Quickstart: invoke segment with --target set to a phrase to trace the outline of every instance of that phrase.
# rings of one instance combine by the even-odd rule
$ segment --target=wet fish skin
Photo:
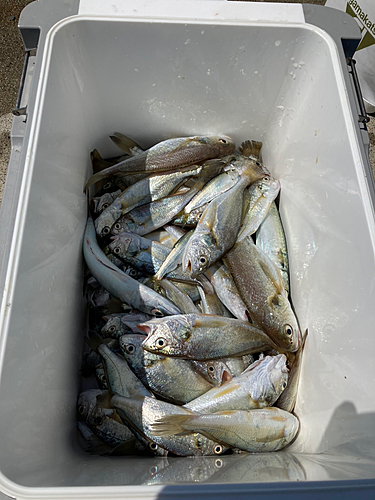
[[[276,266],[280,272],[284,281],[285,288],[288,294],[290,290],[289,281],[289,266],[286,240],[280,216],[275,202],[273,202],[264,221],[262,223],[256,233],[256,244],[270,259]]]
[[[298,349],[300,338],[300,333],[297,321],[288,299],[283,280],[278,270],[272,262],[253,242],[250,236],[238,243],[226,254],[224,261],[232,275],[243,300],[247,307],[253,321],[281,348],[294,353]]]
[[[192,176],[197,176],[202,170],[203,166],[191,166],[179,169],[170,172],[153,174],[142,179],[125,189],[99,216],[95,222],[95,228],[98,235],[105,236],[109,234],[112,227],[116,220],[136,207],[158,200],[167,196],[184,180]]]
[[[302,361],[302,357],[308,332],[307,330],[306,330],[299,348],[296,353],[294,361],[291,367],[289,376],[288,385],[286,389],[280,396],[276,403],[277,407],[286,411],[293,412],[296,402],[301,371]]]
[[[198,313],[200,312],[190,297],[183,289],[179,288],[172,282],[167,279],[163,279],[157,281],[154,286],[156,286],[164,291],[165,296],[175,304],[180,310],[183,314],[192,313]]]
[[[175,314],[179,312],[178,308],[168,300],[164,298],[149,288],[141,284],[118,269],[104,254],[97,243],[94,225],[91,217],[89,216],[86,227],[83,242],[83,248],[85,260],[91,272],[98,282],[113,295],[122,301],[144,312],[152,315]]]
[[[126,398],[116,395],[111,398],[111,403],[123,421],[127,422],[132,426],[137,428],[141,434],[158,445],[171,452],[181,456],[222,455],[228,448],[197,433],[193,433],[188,436],[174,436],[156,437],[151,434],[150,429],[154,421],[166,414],[189,415],[189,411],[175,405],[151,398],[140,398],[138,399]]]
[[[280,190],[280,182],[272,177],[268,177],[257,181],[248,188],[250,195],[250,199],[247,212],[242,222],[237,238],[237,242],[241,241],[244,238],[255,233],[266,217],[271,205],[276,198]]]
[[[270,346],[275,347],[272,341],[264,332],[250,324],[236,319],[204,314],[187,314],[183,315],[176,315],[139,324],[138,327],[148,335],[142,345],[146,350],[164,355],[180,357],[187,359],[205,360],[222,358],[235,355],[236,356],[261,351]]]
[[[196,413],[204,414],[227,410],[249,410],[267,407],[271,406],[279,397],[287,385],[288,377],[288,370],[286,366],[286,356],[282,354],[274,357],[268,356],[259,361],[257,361],[241,374],[226,382],[219,387],[214,387],[201,396],[190,402],[184,405],[184,407]]]
[[[232,376],[229,369],[227,365],[224,361],[220,359],[204,361],[190,360],[196,371],[214,386],[220,386],[225,381],[231,380]]]
[[[232,154],[221,158],[227,163],[223,169],[225,171],[231,170],[235,170],[242,175],[245,171],[250,180],[250,184],[267,176],[271,175],[268,169],[264,165],[258,158],[241,154]]]
[[[155,420],[150,429],[151,433],[155,436],[161,437],[166,435],[171,436],[186,431],[199,432],[226,445],[252,453],[277,451],[290,444],[297,434],[299,427],[299,420],[292,414],[276,408],[266,408],[246,411],[234,410],[201,415],[166,415]]]
[[[237,288],[231,274],[226,266],[220,262],[218,262],[208,268],[205,273],[213,286],[216,293],[220,300],[235,317],[244,321],[249,321],[249,314]]]
[[[94,203],[94,214],[99,215],[107,208],[111,205],[116,198],[121,194],[121,190],[117,190],[117,191],[110,193],[105,193],[101,196],[92,198],[92,202]]]
[[[117,339],[121,336],[128,332],[131,332],[131,329],[125,324],[121,322],[121,317],[126,315],[126,313],[111,314],[103,317],[104,321],[107,323],[102,327],[101,332],[103,338],[113,338]]]
[[[126,360],[133,371],[142,382],[155,394],[176,404],[183,404],[188,402],[209,390],[213,385],[203,378],[195,370],[190,361],[176,358],[169,358],[148,352],[142,349],[141,345],[144,339],[143,335],[126,335],[120,339],[120,347]]]
[[[218,260],[232,247],[236,240],[237,234],[241,223],[243,204],[243,196],[244,190],[250,181],[245,175],[231,188],[217,197],[208,205],[198,223],[194,232],[185,248],[182,260],[182,266],[184,271],[190,268],[191,277],[195,277],[202,273]]]
[[[155,274],[154,279],[160,280],[167,274],[172,271],[176,269],[178,265],[182,264],[182,256],[185,249],[194,231],[188,231],[177,241],[169,254],[163,259],[164,261]]]
[[[202,285],[198,287],[201,299],[201,308],[203,314],[208,314],[226,317],[233,317],[232,315],[222,302],[220,300],[216,294],[209,280],[202,274],[197,277],[197,281]],[[199,312],[197,311],[190,311],[193,312]]]
[[[112,242],[107,246],[113,254],[124,262],[133,266],[137,269],[145,274],[154,274],[160,267],[168,256],[171,250],[165,246],[136,234],[128,232],[124,232],[112,237]]]
[[[232,140],[226,136],[219,137],[215,136],[200,137],[186,137],[166,140],[159,143],[147,150],[137,155],[93,175],[86,183],[84,190],[98,181],[111,176],[129,172],[160,171],[165,171],[176,168],[190,165],[201,162],[208,159],[216,158],[229,153],[233,150],[235,146]]]
[[[133,435],[129,430],[119,419],[113,410],[103,409],[97,403],[96,395],[104,393],[101,391],[96,391],[97,393],[90,391],[83,391],[78,398],[78,410],[79,414],[96,436],[109,446],[113,448],[134,439]]]
[[[102,357],[105,370],[107,383],[111,392],[124,396],[135,397],[143,396],[154,397],[153,395],[134,374],[130,368],[126,360],[112,352],[106,345],[103,344],[98,347],[98,352]]]

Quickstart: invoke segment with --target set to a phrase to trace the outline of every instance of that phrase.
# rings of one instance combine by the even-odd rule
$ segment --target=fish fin
[[[188,137],[181,143],[172,150],[169,152],[168,152],[166,156],[168,156],[175,153],[189,144],[190,142],[197,141],[198,137]]]
[[[222,328],[224,329],[228,327],[228,323],[222,319],[222,317],[214,315],[200,315],[199,318],[194,321],[193,328],[206,328],[210,327],[215,328]]]
[[[258,158],[260,157],[260,151],[262,147],[262,142],[261,142],[249,140],[242,142],[242,143],[239,149],[242,155],[247,156],[247,157],[254,156]]]
[[[105,391],[104,393],[97,395],[96,400],[97,405],[102,409],[113,409],[113,407],[111,404],[111,399],[112,395],[109,391]]]
[[[270,268],[271,267],[261,260],[258,260],[259,264],[262,270],[268,279],[271,281],[275,288],[278,294],[282,295],[286,297],[287,296],[283,280],[279,272],[274,264],[270,261],[274,269]]]
[[[93,331],[89,331],[87,335],[86,337],[85,335],[85,340],[89,347],[96,352],[101,344],[103,344],[104,340],[101,336]]]
[[[134,156],[134,149],[139,151],[140,152],[144,150],[134,141],[121,133],[115,132],[114,134],[109,136],[110,138],[117,146],[128,154],[132,156]]]
[[[249,366],[243,371],[242,370],[241,376],[246,373],[250,372],[251,371],[261,363],[262,359],[259,359],[253,363]]]
[[[195,415],[188,414],[184,415],[165,415],[160,418],[156,420],[151,424],[149,429],[151,434],[155,436],[162,436],[180,434],[178,435],[189,434],[192,432],[184,428],[184,424],[188,421],[195,417],[193,416]]]
[[[101,171],[96,173],[92,176],[89,178],[84,187],[83,192],[86,192],[89,187],[104,179],[108,177],[108,175],[106,175],[105,170],[103,170]]]

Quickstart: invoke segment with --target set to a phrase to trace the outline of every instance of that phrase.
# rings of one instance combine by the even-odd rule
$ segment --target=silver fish
[[[108,168],[92,176],[87,182],[84,189],[105,178],[127,172],[161,171],[165,171],[198,163],[211,158],[215,158],[231,152],[235,146],[232,140],[226,136],[218,137],[214,136],[208,137],[186,137],[166,140],[135,156]]]
[[[279,213],[275,203],[273,202],[270,207],[267,216],[260,226],[256,234],[256,244],[270,259],[277,267],[284,281],[285,288],[288,294],[290,289],[289,282],[289,268],[288,255],[285,235]]]
[[[248,368],[240,375],[225,383],[219,387],[215,387],[184,406],[186,408],[196,413],[212,413],[227,410],[248,410],[262,408],[270,406],[277,400],[287,385],[288,377],[288,370],[286,367],[286,356],[282,354],[275,357],[268,356],[261,360],[256,362]]]
[[[144,339],[143,335],[125,335],[120,340],[120,347],[126,360],[133,371],[142,382],[147,387],[153,392],[163,398],[178,404],[184,404],[194,399],[208,391],[213,386],[197,373],[189,361],[176,358],[170,358],[150,353],[142,349],[141,345]]]
[[[191,413],[181,407],[151,398],[146,398],[133,399],[115,395],[111,399],[111,403],[120,416],[122,420],[137,428],[144,436],[151,440],[156,444],[171,452],[181,456],[185,456],[220,455],[226,451],[226,447],[197,433],[193,433],[188,436],[166,436],[161,438],[153,436],[150,431],[151,427],[155,421],[165,415],[191,415]]]
[[[277,268],[263,252],[253,242],[250,236],[238,243],[226,254],[224,261],[231,273],[246,305],[253,321],[262,328],[265,333],[279,346],[287,351],[295,352],[298,348],[300,340],[300,333],[297,321],[288,299],[283,280]]]
[[[236,319],[204,314],[186,314],[152,320],[137,326],[148,335],[142,345],[146,350],[164,355],[180,357],[187,359],[204,360],[214,359],[262,351],[267,348],[275,346],[269,337],[259,329],[248,323]]]
[[[110,293],[124,302],[142,311],[152,315],[175,314],[179,312],[178,308],[171,302],[147,287],[141,284],[121,271],[114,265],[110,261],[105,255],[97,244],[95,231],[93,222],[90,216],[87,222],[83,244],[83,248],[85,260],[92,274]]]
[[[235,410],[218,412],[213,414],[195,415],[181,415],[176,414],[164,415],[154,420],[150,428],[151,435],[156,439],[166,436],[171,437],[175,434],[179,434],[187,431],[194,432],[199,432],[212,439],[235,448],[252,453],[277,451],[290,444],[297,434],[299,427],[299,420],[292,414],[276,408],[265,408],[247,411]]]

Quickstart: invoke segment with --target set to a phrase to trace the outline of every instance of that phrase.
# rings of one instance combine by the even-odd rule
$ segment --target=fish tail
[[[124,135],[118,132],[113,133],[115,134],[109,136],[112,141],[121,149],[131,156],[135,155],[134,154],[134,150],[138,152],[144,151],[143,150],[136,142]]]
[[[239,149],[242,154],[247,157],[254,156],[258,158],[260,157],[260,151],[262,147],[262,142],[247,140],[242,143]]]
[[[158,419],[154,421],[150,427],[150,431],[152,435],[157,436],[161,436],[181,434],[187,434],[193,432],[185,427],[187,423],[193,419],[196,416],[187,414],[185,415],[165,415]]]
[[[84,190],[82,191],[86,192],[89,187],[106,178],[113,174],[111,172],[108,176],[107,171],[111,168],[110,166],[108,170],[107,168],[96,173],[92,176],[89,178],[84,187]]]

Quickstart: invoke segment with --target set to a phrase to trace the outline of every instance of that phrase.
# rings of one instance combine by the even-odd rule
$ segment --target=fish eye
[[[217,468],[221,468],[223,465],[223,461],[220,459],[216,459],[215,462],[215,467]]]
[[[205,256],[201,256],[199,259],[199,263],[203,265],[206,265],[207,261],[207,258]]]
[[[121,224],[120,223],[116,223],[115,225],[114,223],[114,227],[116,230],[120,230],[121,228]]]
[[[158,309],[154,309],[150,312],[156,317],[162,317],[165,315]]]
[[[129,275],[131,276],[135,276],[137,275],[137,271],[133,269],[129,271]]]
[[[219,139],[219,142],[223,144],[227,144],[227,141],[224,139]]]
[[[154,467],[151,467],[149,471],[150,475],[155,475],[158,471],[158,467],[156,466],[152,466]]]
[[[84,406],[82,405],[81,404],[78,408],[78,413],[79,411],[80,415],[83,415],[84,413]]]
[[[110,233],[110,227],[106,226],[105,226],[102,231],[102,235],[106,235]]]
[[[223,447],[220,445],[216,445],[214,448],[214,453],[217,454],[221,454],[223,451]]]
[[[200,213],[197,215],[198,219],[200,219],[202,217],[203,213]]]
[[[282,385],[282,389],[284,390],[286,388],[287,384],[285,381]]]
[[[106,203],[102,205],[102,210],[104,210],[108,208],[109,207],[109,203]]]
[[[100,374],[99,378],[102,382],[106,382],[106,379],[104,374]]]
[[[163,348],[166,344],[165,340],[164,338],[160,338],[158,339],[157,339],[155,343],[157,349],[158,348]]]
[[[214,367],[215,366],[211,365],[208,367],[208,372],[209,370],[212,374],[214,371]]]
[[[119,247],[115,247],[117,248],[114,248],[113,252],[116,254],[120,254],[121,251]]]
[[[257,160],[256,165],[257,166],[261,166],[261,165]]]
[[[286,324],[285,326],[284,324],[284,331],[285,335],[288,335],[286,336],[291,337],[293,334],[293,329],[290,325]]]
[[[112,184],[111,182],[107,182],[103,187],[103,189],[108,189],[110,188]]]
[[[115,332],[116,328],[113,324],[112,327],[111,325],[108,329],[108,332],[112,333]]]
[[[133,344],[129,344],[125,347],[125,351],[130,354],[133,354],[135,352],[136,348]]]
[[[154,451],[156,451],[158,449],[158,445],[155,443],[151,442],[149,445],[149,448]]]

